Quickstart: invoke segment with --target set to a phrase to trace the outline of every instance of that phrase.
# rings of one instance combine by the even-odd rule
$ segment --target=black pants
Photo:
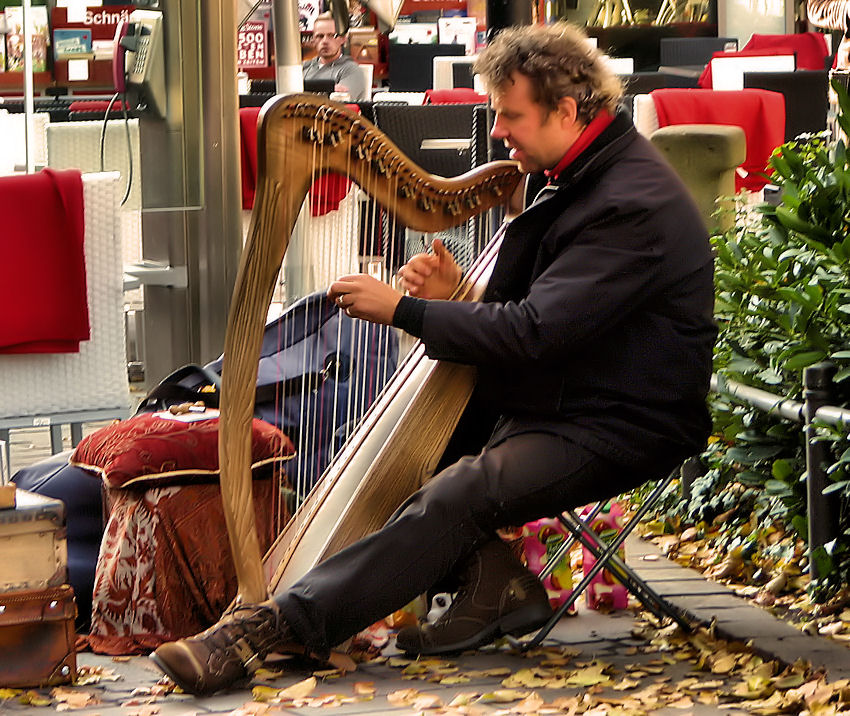
[[[484,449],[476,456],[467,456],[448,466],[402,504],[384,527],[317,565],[286,592],[275,598],[283,615],[302,642],[317,654],[326,655],[329,649],[406,604],[446,577],[457,563],[486,541],[492,539],[497,528],[522,524],[546,516],[553,516],[566,509],[615,496],[645,482],[666,475],[679,461],[672,456],[656,456],[640,469],[621,467],[562,437],[551,433],[531,432],[515,435]]]

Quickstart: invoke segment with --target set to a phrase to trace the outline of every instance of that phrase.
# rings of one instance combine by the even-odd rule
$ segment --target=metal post
[[[291,92],[298,92],[303,90],[303,74],[301,62],[301,49],[299,19],[297,3],[290,0],[273,0],[272,6],[275,46],[276,78],[276,88],[278,94],[285,94]]]
[[[681,495],[683,500],[690,500],[692,492],[692,485],[695,480],[705,474],[705,470],[699,458],[696,456],[686,459],[680,468],[680,485]]]
[[[828,442],[815,440],[816,431],[812,423],[819,407],[829,405],[832,395],[832,380],[837,368],[827,361],[805,368],[803,377],[804,387],[804,407],[806,450],[809,552],[810,574],[813,580],[823,576],[817,573],[813,552],[835,538],[838,534],[839,514],[837,494],[824,495],[823,491],[829,484],[826,473],[826,468],[830,459]]]

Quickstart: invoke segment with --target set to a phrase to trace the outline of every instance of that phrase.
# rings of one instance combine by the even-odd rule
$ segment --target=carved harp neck
[[[224,512],[239,585],[238,599],[249,603],[264,600],[267,593],[251,497],[251,426],[259,356],[265,319],[281,262],[301,206],[314,179],[331,170],[349,177],[403,224],[419,231],[433,232],[455,226],[492,207],[505,203],[522,176],[514,162],[493,162],[453,179],[431,175],[403,156],[398,147],[371,123],[341,104],[326,101],[314,95],[302,94],[274,98],[261,111],[258,128],[258,185],[248,236],[236,279],[225,336],[219,427],[219,452]]]

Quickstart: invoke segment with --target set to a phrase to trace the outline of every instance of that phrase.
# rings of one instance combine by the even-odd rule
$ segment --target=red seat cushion
[[[209,409],[202,413],[191,413],[175,416],[167,412],[142,414],[100,429],[82,440],[72,454],[70,460],[72,464],[99,474],[109,488],[118,488],[141,484],[150,485],[156,483],[165,484],[178,481],[216,478],[219,473],[218,444],[218,411]],[[290,440],[277,427],[255,418],[252,423],[251,456],[252,470],[287,459],[294,454],[294,448]]]

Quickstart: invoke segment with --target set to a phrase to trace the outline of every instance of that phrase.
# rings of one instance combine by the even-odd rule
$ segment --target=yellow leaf
[[[414,660],[406,658],[400,657],[392,657],[388,659],[387,664],[391,667],[399,668],[400,667],[404,667],[414,662]]]
[[[449,704],[449,707],[458,707],[469,706],[479,699],[480,695],[478,692],[463,692],[456,695]]]
[[[312,671],[312,675],[321,680],[332,679],[339,678],[343,676],[343,671],[339,669],[327,669],[323,670]]]
[[[353,686],[354,693],[360,695],[374,695],[376,692],[376,688],[373,682],[355,682]]]
[[[443,678],[439,681],[443,685],[456,685],[465,683],[469,683],[471,680],[468,676],[464,675],[452,675]]]
[[[803,674],[795,673],[788,676],[776,679],[774,682],[774,686],[778,689],[785,690],[799,687],[805,682]]]
[[[512,688],[524,687],[529,688],[542,687],[547,684],[548,679],[542,678],[532,669],[521,669],[514,674],[501,682],[502,686],[509,689]]]
[[[252,699],[256,702],[267,702],[278,698],[281,689],[263,685],[255,685],[252,689]]]
[[[722,653],[715,658],[710,660],[710,669],[713,674],[728,674],[734,669],[737,660],[734,654]]]
[[[23,704],[35,706],[49,706],[53,701],[36,691],[27,691],[20,694],[18,701]]]
[[[690,697],[687,696],[683,696],[678,699],[667,704],[670,708],[684,709],[688,709],[694,707],[694,703]]]
[[[417,663],[413,663],[406,666],[402,671],[403,675],[412,676],[419,675],[428,673],[430,670],[428,666],[424,664]]]
[[[499,689],[494,691],[483,694],[480,699],[481,702],[490,703],[507,703],[520,700],[526,698],[530,692],[511,689]]]
[[[611,688],[616,691],[622,691],[629,690],[635,688],[640,685],[640,682],[629,679],[625,678],[620,681],[616,683]]]

